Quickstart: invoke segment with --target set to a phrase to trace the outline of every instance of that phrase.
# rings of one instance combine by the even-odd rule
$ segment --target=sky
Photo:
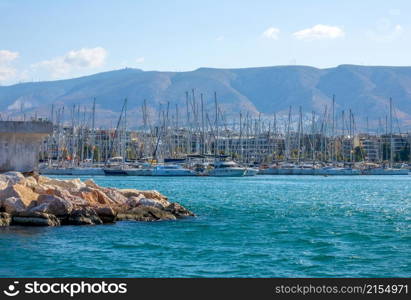
[[[272,0],[209,0],[205,1],[187,0],[119,0],[115,1],[95,0],[0,0],[0,86],[24,82],[64,79],[129,67],[145,70],[172,71],[189,71],[202,67],[225,68],[238,68],[283,65],[306,65],[322,68],[334,67],[343,64],[409,66],[411,62],[411,1],[347,0],[343,1],[301,0],[276,1]]]

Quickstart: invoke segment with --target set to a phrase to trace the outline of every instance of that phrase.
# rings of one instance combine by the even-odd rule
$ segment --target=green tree
[[[365,152],[363,148],[359,146],[358,146],[354,148],[354,161],[359,162],[359,161],[363,161],[365,157]]]
[[[409,161],[410,157],[410,145],[408,143],[397,153],[396,153],[395,157],[395,161],[399,161],[404,162]]]
[[[383,143],[382,148],[383,160],[389,160],[390,158],[391,149],[390,148],[390,144],[388,143]]]

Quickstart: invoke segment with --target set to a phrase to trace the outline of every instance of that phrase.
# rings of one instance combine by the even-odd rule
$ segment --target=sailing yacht
[[[328,166],[316,170],[316,175],[361,175],[360,170],[351,168],[339,167]]]
[[[124,162],[123,157],[119,156],[120,157],[113,157],[108,160],[108,162],[107,167],[103,169],[105,175],[112,176],[126,176],[127,174],[124,167],[123,160]]]
[[[144,163],[146,164],[138,165],[138,166],[126,169],[125,170],[126,174],[129,176],[152,176],[153,168],[151,165],[152,164]]]
[[[408,175],[408,170],[404,168],[400,169],[388,168],[377,167],[375,168],[369,168],[362,170],[362,174],[367,175]]]

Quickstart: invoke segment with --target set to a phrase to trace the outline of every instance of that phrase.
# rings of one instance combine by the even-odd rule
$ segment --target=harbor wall
[[[39,156],[38,158],[41,143],[45,137],[52,133],[53,127],[51,122],[43,121],[0,121],[0,173],[10,171],[29,172],[37,170]]]

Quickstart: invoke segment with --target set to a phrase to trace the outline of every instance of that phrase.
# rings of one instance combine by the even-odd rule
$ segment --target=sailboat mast
[[[206,151],[205,146],[206,146],[205,137],[205,131],[204,114],[204,104],[203,95],[201,92],[200,96],[201,100],[201,118],[202,136],[202,153],[200,154],[204,155]]]
[[[335,125],[335,96],[333,93],[332,104],[332,135],[331,140],[332,144],[331,151],[331,160],[334,161],[335,161]]]
[[[91,150],[92,148],[91,155],[91,163],[95,162],[94,161],[95,143],[95,106],[96,98],[93,99],[92,114],[92,126],[91,131],[92,129],[91,136]]]
[[[390,129],[390,168],[394,167],[393,166],[393,156],[394,152],[393,137],[393,132],[392,115],[392,99],[390,96],[389,105],[390,105],[389,109],[389,113],[390,121],[389,119]]]

